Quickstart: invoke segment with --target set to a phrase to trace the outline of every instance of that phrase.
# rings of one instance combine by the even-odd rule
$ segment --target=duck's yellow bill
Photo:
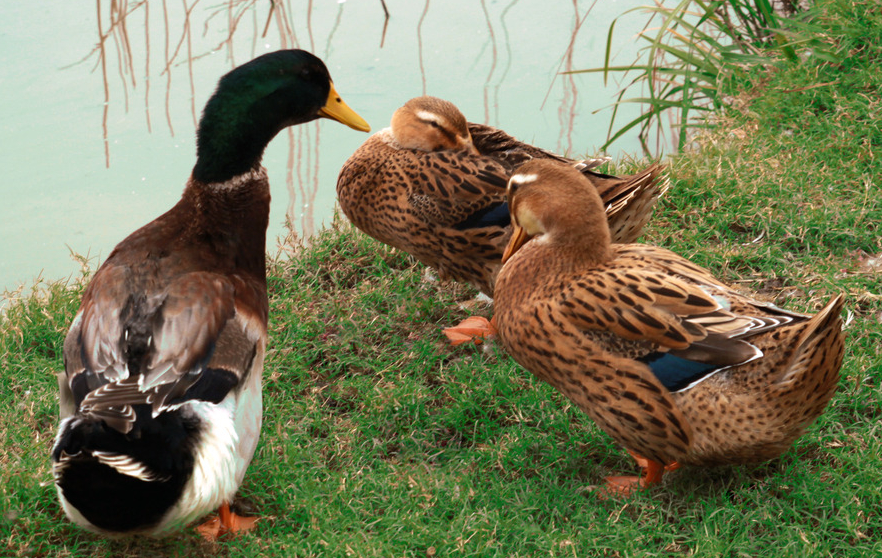
[[[530,237],[526,232],[524,228],[516,224],[512,224],[513,230],[512,235],[506,247],[502,257],[502,264],[506,263],[510,257],[528,241]]]
[[[352,128],[360,131],[369,132],[370,128],[369,124],[343,101],[337,92],[332,82],[331,82],[328,98],[325,105],[319,110],[319,114],[324,117],[338,121]]]

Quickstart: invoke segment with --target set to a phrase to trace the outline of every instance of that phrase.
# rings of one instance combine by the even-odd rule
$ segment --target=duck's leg
[[[638,490],[660,483],[664,472],[676,470],[680,466],[677,461],[665,466],[660,463],[646,458],[628,450],[629,453],[643,470],[642,476],[614,476],[606,477],[607,484],[601,491],[600,497],[629,496]]]
[[[239,516],[231,511],[228,503],[224,503],[218,510],[218,515],[211,518],[196,528],[199,533],[207,540],[212,541],[228,533],[233,535],[253,529],[256,524],[258,518]]]
[[[443,329],[443,332],[454,346],[469,342],[473,342],[478,345],[491,338],[497,334],[497,329],[495,323],[495,316],[489,320],[481,316],[472,316],[462,321],[457,325]]]

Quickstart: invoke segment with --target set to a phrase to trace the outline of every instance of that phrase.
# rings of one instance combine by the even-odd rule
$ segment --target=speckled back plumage
[[[762,303],[729,289],[703,269],[667,250],[638,244],[611,245],[598,199],[582,203],[579,174],[559,165],[533,161],[521,167],[513,180],[524,179],[511,201],[514,220],[534,237],[510,254],[498,278],[495,296],[496,319],[502,344],[520,364],[564,393],[628,450],[662,464],[674,462],[705,465],[761,461],[780,455],[822,413],[837,385],[844,349],[840,315],[844,300],[836,296],[815,316],[803,316]],[[588,221],[580,222],[576,217],[588,213]]]
[[[458,140],[444,145],[444,136],[428,150],[403,147],[391,129],[382,130],[367,140],[345,163],[338,178],[337,190],[340,207],[354,225],[372,237],[407,252],[438,271],[441,278],[471,283],[486,294],[492,295],[494,282],[501,265],[500,258],[511,232],[505,197],[506,183],[514,167],[531,158],[545,158],[562,161],[576,162],[520,142],[499,129],[469,123],[466,129],[464,118],[454,105],[436,98],[424,97],[409,101],[413,111],[423,111],[442,115],[441,123],[454,122],[445,134]],[[580,167],[607,204],[610,223],[618,241],[633,241],[651,216],[653,205],[668,186],[661,179],[662,165],[653,165],[637,174],[620,178],[593,172],[592,169],[605,160],[584,161]],[[437,126],[426,120],[426,129],[434,133]]]
[[[686,392],[675,394],[675,401],[692,423],[695,434],[693,445],[685,462],[709,465],[756,462],[774,458],[786,451],[823,412],[835,391],[844,354],[844,340],[840,315],[845,300],[841,296],[833,299],[816,315],[750,338],[750,342],[763,352],[762,358],[712,376]]]

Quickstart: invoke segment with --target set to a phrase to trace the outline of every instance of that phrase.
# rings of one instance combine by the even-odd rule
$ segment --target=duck
[[[841,314],[844,303],[842,295],[834,296],[814,316],[791,312],[736,291],[699,266],[666,249],[645,244],[613,244],[602,201],[577,170],[554,161],[532,160],[519,167],[506,186],[514,232],[505,250],[494,294],[495,317],[500,344],[519,364],[566,396],[633,456],[642,470],[639,476],[610,476],[600,491],[605,496],[627,495],[661,482],[663,474],[682,465],[709,466],[762,462],[779,457],[821,415],[837,388],[844,350]]]
[[[169,211],[132,233],[118,244],[91,278],[63,343],[64,369],[58,376],[60,421],[51,454],[53,477],[62,509],[72,522],[90,531],[109,536],[132,535],[162,536],[219,509],[219,515],[198,528],[206,539],[250,530],[257,519],[235,515],[229,507],[255,452],[262,421],[261,379],[267,340],[268,303],[265,264],[265,242],[270,202],[269,181],[261,160],[266,145],[284,128],[324,117],[364,132],[370,126],[341,99],[322,60],[304,50],[280,50],[256,58],[223,75],[203,111],[197,131],[196,162],[179,201]]]
[[[603,158],[575,161],[517,140],[498,128],[469,122],[453,102],[431,96],[421,96],[409,100],[392,114],[390,126],[372,135],[346,161],[340,171],[337,183],[338,205],[353,226],[379,241],[406,252],[424,264],[437,270],[440,279],[468,283],[492,298],[495,280],[501,265],[501,255],[512,233],[505,193],[508,179],[516,166],[529,159],[548,159],[576,165],[599,192],[607,208],[608,219],[618,241],[629,242],[637,238],[668,183],[662,179],[663,165],[654,164],[634,175],[619,177],[595,172],[595,168],[608,160]]]

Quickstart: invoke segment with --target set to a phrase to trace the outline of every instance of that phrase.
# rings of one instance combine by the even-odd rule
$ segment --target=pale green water
[[[263,38],[270,3],[259,1],[257,10],[233,9],[191,0],[190,43],[181,40],[185,20],[180,3],[168,3],[168,34],[160,1],[134,12],[125,20],[133,70],[119,60],[124,49],[118,35],[105,43],[108,63],[107,167],[103,136],[104,82],[97,56],[87,56],[99,41],[95,4],[80,2],[6,2],[0,34],[2,148],[0,158],[5,177],[0,183],[0,289],[32,284],[36,276],[61,279],[79,270],[69,251],[102,259],[129,232],[158,216],[176,202],[195,160],[195,120],[220,76],[234,66],[272,49],[300,47],[324,58],[343,98],[377,130],[387,126],[392,112],[409,98],[426,93],[453,100],[470,120],[499,126],[519,138],[558,152],[592,155],[605,138],[610,112],[591,113],[611,103],[616,87],[603,88],[600,75],[559,76],[557,71],[600,66],[610,21],[645,0],[598,1],[573,35],[592,3],[560,0],[456,1],[386,0],[391,16],[382,48],[383,11],[379,0],[275,2],[294,26],[283,41],[277,12]],[[330,222],[334,207],[336,176],[341,164],[369,136],[324,119],[279,135],[271,144],[264,159],[274,192],[268,247],[272,251],[283,229],[287,209],[297,230],[308,233]],[[632,14],[620,20],[615,30],[622,48],[615,61],[628,64],[638,45],[633,37],[647,16]],[[611,156],[639,152],[633,135],[612,146]],[[225,42],[229,21],[241,13],[231,49]],[[102,27],[109,27],[109,0],[103,1]],[[163,73],[168,58],[180,47],[168,73]],[[572,41],[572,57],[565,56]]]

